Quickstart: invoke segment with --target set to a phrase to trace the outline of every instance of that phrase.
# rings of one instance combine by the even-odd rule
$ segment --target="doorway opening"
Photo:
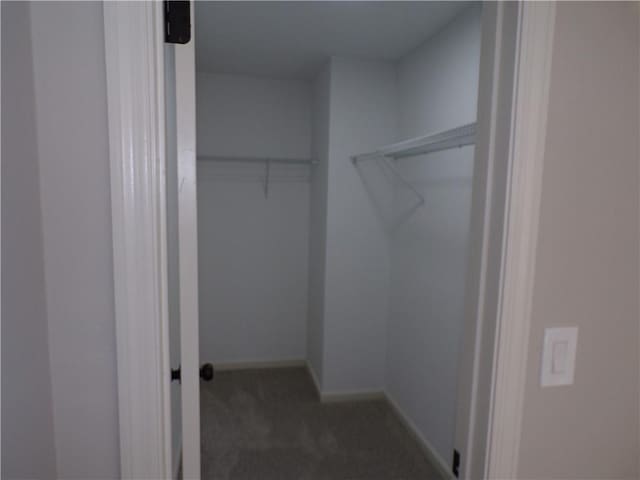
[[[202,478],[336,478],[447,478],[460,467],[454,458],[458,391],[471,220],[475,130],[480,62],[481,10],[480,3],[380,2],[204,2],[195,4],[199,321],[200,364],[213,363],[217,373],[213,383],[201,383]]]
[[[116,316],[117,332],[121,468],[123,476],[165,478],[182,462],[184,478],[200,478],[200,407],[199,380],[197,205],[196,190],[196,76],[194,42],[164,48],[163,3],[106,3],[104,7],[108,87]],[[475,141],[470,251],[466,284],[464,347],[460,348],[455,439],[460,455],[453,455],[452,471],[459,457],[462,477],[513,477],[517,471],[520,432],[533,277],[555,11],[553,3],[515,4],[482,4],[482,32],[477,130]],[[372,259],[351,249],[338,249],[340,235],[355,230],[328,228],[350,224],[331,200],[333,191],[344,185],[331,160],[344,152],[327,143],[326,184],[325,234],[319,237],[324,243],[321,314],[325,322],[346,306],[349,292],[366,292],[358,282],[342,290],[336,288],[342,275],[353,272],[353,259]],[[355,164],[376,164],[380,155],[398,183],[393,205],[401,189],[421,204],[424,197],[399,168],[406,156],[393,163],[387,158],[420,142],[421,148],[442,145],[454,135],[458,140],[466,129],[465,124],[437,134],[346,155]],[[372,391],[328,391],[324,366],[331,358],[325,335],[330,325],[322,325],[322,373],[317,381],[320,401],[361,398]],[[172,276],[165,260],[176,252],[171,243],[170,201],[178,203],[178,277]],[[179,403],[172,400],[170,366],[182,367]],[[346,99],[333,94],[335,80],[330,74],[329,113]],[[329,140],[342,140],[350,125],[329,129]],[[176,321],[180,334],[177,364],[172,356]],[[179,318],[172,314],[171,295],[179,291]],[[345,268],[327,268],[334,259],[350,259]],[[159,73],[173,60],[175,77]],[[177,171],[172,197],[169,183],[175,167]],[[357,350],[361,343],[350,349],[342,342],[337,351]],[[385,273],[370,267],[367,278]],[[387,400],[392,396],[386,384],[382,392]],[[345,322],[337,332],[350,333]],[[175,130],[170,128],[173,111]],[[369,339],[369,330],[359,333]],[[429,448],[427,437],[420,443]],[[171,425],[172,417],[182,425]]]

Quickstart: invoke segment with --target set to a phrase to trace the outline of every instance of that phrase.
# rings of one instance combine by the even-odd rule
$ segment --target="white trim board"
[[[401,409],[387,391],[362,391],[322,393],[318,381],[314,372],[308,362],[306,362],[306,367],[309,374],[313,381],[318,399],[321,403],[335,403],[378,400],[383,400],[387,402],[398,419],[422,449],[425,455],[441,474],[443,479],[455,479],[447,462],[438,454],[427,440],[423,436],[409,417],[403,413]]]
[[[199,480],[201,475],[200,392],[199,361],[198,247],[197,228],[197,184],[196,161],[196,101],[195,64],[195,22],[193,0],[189,0],[189,5],[191,20],[191,41],[185,44],[174,44],[175,78],[177,173],[178,185],[177,204],[178,208],[179,306],[181,382],[182,463],[182,474],[185,479]]]
[[[118,397],[121,479],[171,478],[171,439],[168,342],[168,318],[166,257],[165,190],[163,36],[162,3],[150,3],[104,2],[104,15],[109,138],[111,173],[111,197],[117,353]]]
[[[336,403],[362,401],[381,400],[386,398],[385,392],[373,390],[374,391],[361,391],[339,392],[328,392],[320,393],[319,397],[320,403]]]
[[[315,389],[317,397],[321,400],[321,392],[322,390],[320,382],[313,368],[309,362],[307,360],[306,364],[306,368],[309,374],[312,379]]]
[[[216,371],[229,371],[244,370],[267,369],[285,368],[306,367],[307,365],[306,360],[296,359],[291,360],[271,361],[250,361],[242,362],[216,363],[213,364]]]
[[[520,7],[518,50],[515,82],[516,88],[511,130],[511,150],[509,154],[509,174],[506,209],[505,244],[503,251],[501,288],[495,350],[485,479],[517,478],[528,352],[542,181],[555,14],[555,4],[551,2],[523,2]]]
[[[324,392],[321,387],[318,379],[313,369],[309,363],[305,362],[306,369],[313,382],[315,390],[318,400],[322,403],[334,403],[354,401],[358,401],[377,400],[385,398],[385,393],[381,390],[365,390],[351,391],[329,392]]]
[[[466,327],[460,378],[455,446],[462,454],[461,474],[463,478],[517,478],[519,447],[529,335],[529,328],[544,148],[555,7],[551,2],[530,2],[514,3],[502,2],[483,6],[483,36],[476,150],[477,166],[487,170],[474,178],[474,210],[472,230],[476,232],[471,254],[471,279],[466,311],[471,325]]]
[[[402,410],[388,392],[382,391],[368,391],[325,393],[321,393],[317,385],[315,377],[310,368],[307,368],[313,380],[320,403],[335,403],[382,400],[387,402],[393,412],[400,422],[407,430],[416,442],[419,444],[425,455],[441,474],[443,479],[455,479],[448,464],[435,450],[419,431],[413,422]]]
[[[428,459],[438,470],[441,474],[443,479],[455,479],[450,466],[436,451],[420,432],[412,420],[403,413],[401,409],[392,397],[387,393],[383,393],[383,397],[388,403],[405,428],[406,428],[414,439],[419,443]]]
[[[386,398],[386,394],[382,391],[368,391],[328,392],[322,392],[315,374],[307,361],[295,359],[294,360],[272,361],[250,361],[244,362],[214,363],[214,369],[219,372],[228,371],[255,370],[271,369],[290,368],[305,368],[312,380],[318,399],[323,403],[332,403],[354,401],[376,400]]]
[[[515,73],[520,6],[516,3],[485,3],[482,12],[482,38],[479,83],[478,116],[472,195],[471,238],[465,305],[465,322],[459,369],[454,447],[461,453],[460,477],[465,478],[483,478],[485,474],[489,426],[489,415],[492,390],[493,366],[503,254],[508,182],[508,170],[515,82]]]

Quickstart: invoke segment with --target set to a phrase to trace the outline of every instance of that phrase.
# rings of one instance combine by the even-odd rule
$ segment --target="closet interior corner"
[[[455,439],[459,357],[464,327],[464,309],[472,203],[482,8],[480,2],[196,2],[196,73],[199,327],[201,361],[214,363],[223,393],[216,393],[216,381],[202,393],[203,422],[233,422],[225,415],[237,407],[260,416],[264,431],[254,425],[245,432],[294,451],[304,434],[275,433],[279,419],[269,419],[259,404],[269,396],[267,385],[276,385],[283,397],[301,395],[300,387],[287,384],[288,376],[305,375],[317,403],[329,425],[336,405],[349,405],[353,413],[340,418],[331,434],[344,453],[356,443],[339,426],[358,418],[359,412],[376,417],[371,403],[388,405],[387,437],[380,440],[380,448],[406,428],[435,471],[449,470]],[[203,445],[203,454],[219,458],[235,448],[258,455],[254,439],[245,444]],[[312,455],[332,455],[308,419]],[[379,464],[380,471],[404,475],[402,467]],[[309,478],[323,478],[323,459]],[[215,461],[209,468],[214,474],[223,462]]]

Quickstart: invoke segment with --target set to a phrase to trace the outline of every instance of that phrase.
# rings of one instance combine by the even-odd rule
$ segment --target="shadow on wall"
[[[431,207],[427,199],[449,191],[467,190],[471,188],[473,175],[473,147],[465,147],[460,149],[403,159],[398,162],[394,160],[382,157],[374,160],[361,161],[354,165],[369,199],[376,217],[387,234],[391,235],[414,217],[417,212],[424,210],[427,215]],[[425,200],[425,202],[400,179],[398,173],[411,184]]]
[[[375,160],[361,161],[353,164],[360,178],[363,186],[370,201],[373,210],[380,224],[387,233],[389,233],[394,220],[393,208],[395,192],[394,182],[397,180],[386,163],[387,159],[381,158]]]

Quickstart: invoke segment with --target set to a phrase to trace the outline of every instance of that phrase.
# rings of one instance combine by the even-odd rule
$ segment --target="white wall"
[[[283,80],[237,75],[197,73],[197,144],[198,155],[264,156],[266,155],[297,158],[309,157],[311,144],[310,107],[311,92],[309,83],[295,80]]]
[[[54,441],[51,384],[46,307],[39,176],[29,11],[28,3],[1,2],[2,114],[2,259],[2,478],[23,478],[56,479],[56,465]]]
[[[307,356],[308,364],[319,389],[322,389],[323,366],[324,360],[324,314],[326,259],[327,192],[329,141],[330,89],[331,71],[328,62],[318,75],[313,85],[312,134],[312,157],[319,163],[312,169],[311,176],[310,192],[309,245],[309,280],[307,324]]]
[[[306,342],[309,224],[309,166],[272,166],[268,199],[263,193],[264,164],[217,164],[200,160],[198,167],[199,272],[200,292],[200,353],[202,360],[218,363],[300,360],[306,357]],[[197,82],[198,155],[310,158],[311,109],[310,85],[304,82],[222,75],[198,74]]]
[[[477,89],[479,70],[481,19],[481,8],[479,4],[475,4],[462,11],[455,19],[414,51],[402,58],[398,65],[399,100],[400,108],[400,137],[407,138],[458,126],[463,122],[472,122],[476,120]]]
[[[322,383],[324,393],[368,391],[382,391],[384,384],[384,370],[389,281],[389,249],[385,228],[376,204],[370,197],[371,193],[383,191],[389,185],[377,169],[368,175],[354,166],[350,160],[351,155],[372,150],[380,145],[395,141],[397,134],[397,119],[396,72],[392,63],[336,58],[331,59],[327,225],[324,324],[324,361]]]
[[[328,198],[322,199],[323,171],[315,171],[312,205],[319,246],[322,235],[322,204],[326,202],[326,253],[314,256],[316,290],[324,293],[324,301],[310,311],[310,325],[323,324],[321,341],[310,335],[310,345],[321,352],[310,359],[325,394],[385,390],[444,458],[448,458],[453,445],[458,348],[462,330],[474,152],[470,148],[407,160],[397,163],[408,179],[420,189],[427,201],[420,209],[409,191],[397,181],[383,161],[361,162],[354,168],[349,157],[403,139],[475,121],[479,65],[480,7],[468,8],[440,33],[396,64],[335,57],[317,79],[316,132],[323,134],[324,114],[328,108],[329,133],[314,140],[317,149],[328,144]],[[320,88],[326,75],[330,76],[330,86]],[[321,268],[326,267],[323,286]],[[329,107],[324,99],[329,94]]]
[[[637,3],[558,3],[556,15],[544,169],[530,341],[519,466],[519,478],[639,478],[639,349],[639,190],[640,10]],[[542,388],[538,385],[544,327],[574,325],[579,327],[574,385],[566,387]]]
[[[35,2],[30,4],[35,86],[36,112],[43,226],[45,275],[54,423],[58,478],[119,478],[116,352],[113,287],[105,59],[102,3]],[[43,373],[37,368],[33,373],[36,379]]]
[[[386,382],[387,392],[441,457],[448,462],[452,456],[455,425],[459,349],[464,323],[464,302],[471,205],[471,184],[473,172],[473,147],[464,148],[404,159],[398,162],[399,171],[424,195],[425,205],[415,209],[416,199],[406,188],[399,187],[396,194],[393,226],[391,232],[391,292],[388,334]],[[480,6],[472,6],[461,13],[454,21],[416,50],[402,59],[398,66],[398,82],[401,138],[409,138],[473,122],[476,118],[481,30]]]

